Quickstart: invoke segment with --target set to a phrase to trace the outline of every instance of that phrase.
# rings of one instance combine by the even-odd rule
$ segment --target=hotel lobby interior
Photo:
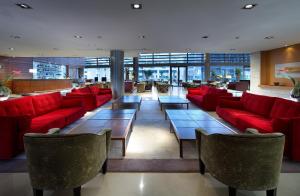
[[[212,0],[163,0],[112,0],[108,1],[98,0],[24,0],[20,1],[0,0],[0,196],[81,196],[143,196],[201,196],[273,196],[280,195],[299,196],[300,165],[300,0],[234,0],[230,1]]]

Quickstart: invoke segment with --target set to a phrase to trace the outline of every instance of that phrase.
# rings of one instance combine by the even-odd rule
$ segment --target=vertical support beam
[[[209,80],[210,76],[210,55],[211,54],[207,53],[204,55],[206,56],[205,61],[205,81]]]
[[[118,50],[114,50],[110,51],[110,57],[111,75],[111,79],[113,98],[116,99],[124,95],[124,51]]]
[[[138,82],[139,66],[138,57],[133,57],[133,66],[134,80],[136,82]]]
[[[70,77],[70,73],[69,72],[70,66],[68,65],[66,65],[66,77],[64,78],[69,78]]]

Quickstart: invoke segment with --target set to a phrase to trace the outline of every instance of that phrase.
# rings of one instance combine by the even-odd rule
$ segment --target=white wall
[[[257,53],[252,53],[250,59],[251,74],[250,78],[250,92],[257,94],[272,96],[286,98],[290,98],[289,92],[290,94],[290,89],[286,89],[278,87],[271,87],[273,86],[267,87],[259,87],[260,83],[261,65],[261,59],[260,52],[255,52]]]

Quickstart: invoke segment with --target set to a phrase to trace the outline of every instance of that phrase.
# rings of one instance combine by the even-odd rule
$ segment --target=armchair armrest
[[[101,132],[97,135],[102,135],[104,136],[105,134],[106,140],[106,151],[107,155],[108,155],[110,148],[111,138],[111,134],[112,130],[110,129],[105,129],[101,130]]]

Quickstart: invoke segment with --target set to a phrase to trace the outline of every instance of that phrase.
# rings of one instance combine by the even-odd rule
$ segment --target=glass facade
[[[235,54],[211,53],[207,55],[202,53],[139,53],[139,70],[138,79],[141,81],[151,80],[160,81],[168,81],[174,85],[176,85],[182,82],[191,82],[194,80],[198,80],[205,81],[205,61],[209,65],[210,71],[210,79],[212,79],[216,76],[219,78],[226,79],[230,81],[236,81],[236,71],[238,68],[241,72],[240,80],[250,80],[250,54]],[[85,58],[85,62],[87,67],[85,70],[85,78],[89,79],[93,79],[96,77],[100,78],[105,76],[110,79],[110,69],[109,67],[110,61],[109,57],[103,57],[99,58]],[[124,75],[124,79],[133,80],[133,57],[125,57],[124,60],[125,68]]]

